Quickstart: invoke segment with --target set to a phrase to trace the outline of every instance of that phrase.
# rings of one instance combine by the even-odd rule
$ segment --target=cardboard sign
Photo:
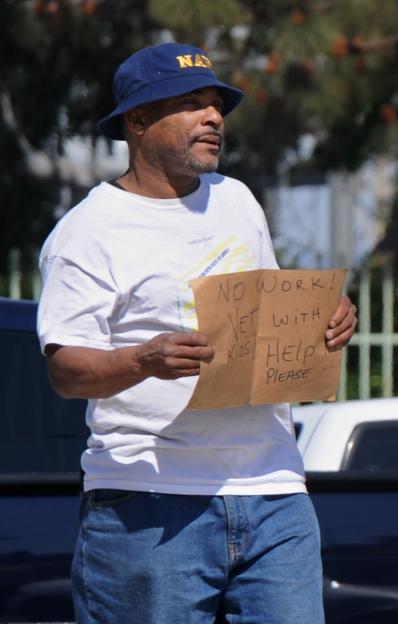
[[[193,280],[189,283],[193,289],[200,330],[207,334],[210,343],[215,349],[215,356],[210,363],[202,363],[198,382],[188,409],[206,409],[291,401],[334,400],[337,391],[340,373],[341,351],[331,352],[326,349],[325,336],[329,321],[336,309],[342,293],[346,270],[258,270],[206,277]]]

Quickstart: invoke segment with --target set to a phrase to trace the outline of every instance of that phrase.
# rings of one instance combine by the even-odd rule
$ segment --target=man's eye
[[[189,98],[181,100],[182,107],[185,107],[195,109],[207,108],[208,106],[212,106],[218,111],[222,114],[223,108],[223,102],[218,100],[209,104],[205,103],[200,100]]]
[[[201,104],[199,101],[191,98],[189,99],[183,99],[182,101],[183,106],[196,107],[200,108]]]

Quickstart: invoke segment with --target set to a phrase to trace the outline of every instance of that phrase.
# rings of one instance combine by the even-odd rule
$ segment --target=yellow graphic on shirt
[[[198,330],[198,325],[192,289],[188,285],[189,280],[200,277],[213,274],[220,274],[244,271],[259,268],[257,260],[247,244],[242,242],[236,235],[233,235],[223,241],[197,262],[195,266],[191,268],[178,278],[177,283],[177,302],[179,322],[182,330]]]

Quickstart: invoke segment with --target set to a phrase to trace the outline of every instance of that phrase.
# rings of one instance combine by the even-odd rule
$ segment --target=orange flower
[[[265,89],[259,88],[257,90],[255,94],[255,100],[258,105],[265,105],[267,101],[268,97],[268,93]]]
[[[280,61],[281,63],[280,55],[275,52],[273,52],[268,56],[265,68],[266,73],[270,74],[274,74],[278,72],[280,67]]]
[[[380,116],[383,122],[387,124],[391,124],[395,122],[397,118],[397,112],[395,107],[390,104],[385,104],[381,106],[380,111]]]
[[[291,18],[294,25],[297,26],[301,25],[305,20],[305,14],[302,10],[298,9],[294,9],[291,13]]]
[[[46,9],[45,4],[42,0],[39,0],[34,3],[32,8],[34,13],[38,15],[43,15]]]
[[[313,60],[309,59],[305,59],[302,63],[301,65],[303,70],[310,76],[311,76],[314,74],[315,70],[315,64]]]
[[[349,44],[347,38],[343,36],[342,36],[335,40],[335,41],[332,46],[332,52],[334,56],[340,57],[344,57],[348,55],[349,49]]]
[[[59,2],[56,0],[49,0],[51,1],[47,2],[46,7],[45,9],[48,14],[54,15],[58,13],[59,11]]]
[[[80,9],[84,14],[88,15],[92,15],[96,10],[96,2],[93,0],[84,0],[81,5]]]
[[[245,91],[249,90],[249,89],[251,85],[251,81],[249,77],[244,74],[238,73],[234,78],[234,82],[237,87],[242,90]]]

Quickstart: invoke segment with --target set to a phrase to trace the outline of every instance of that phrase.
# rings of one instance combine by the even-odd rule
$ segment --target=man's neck
[[[130,167],[126,174],[117,179],[118,184],[124,189],[129,192],[148,197],[159,199],[172,199],[185,196],[190,194],[196,190],[199,184],[199,176],[174,176],[172,180],[162,172],[155,170],[150,171],[143,170],[139,171],[135,168]]]

